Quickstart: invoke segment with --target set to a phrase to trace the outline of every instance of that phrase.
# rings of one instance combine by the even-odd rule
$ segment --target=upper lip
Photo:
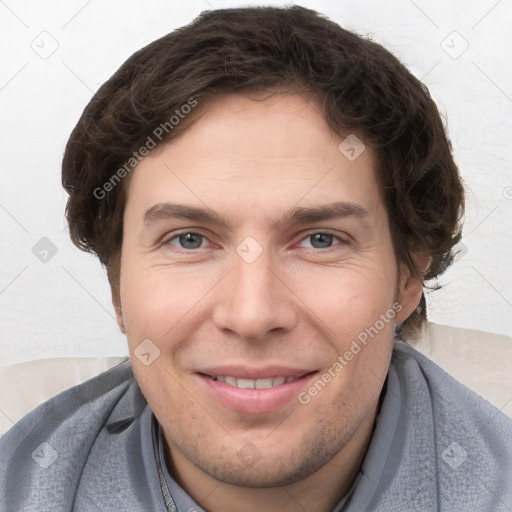
[[[280,366],[269,366],[262,368],[252,368],[244,366],[235,366],[222,366],[210,367],[197,370],[196,373],[204,374],[212,377],[223,376],[231,376],[237,378],[242,378],[255,380],[275,377],[279,376],[286,377],[292,377],[299,378],[316,370],[296,368]]]

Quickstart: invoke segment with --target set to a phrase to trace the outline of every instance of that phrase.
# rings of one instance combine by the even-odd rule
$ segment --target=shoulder
[[[411,442],[417,445],[428,446],[432,454],[419,454],[425,463],[429,459],[431,475],[436,481],[440,503],[445,504],[443,509],[456,510],[503,510],[503,504],[512,505],[512,420],[485,399],[459,382],[434,362],[403,341],[395,341],[392,363],[400,383],[401,400],[405,406],[403,415],[410,430]]]
[[[408,344],[437,364],[458,381],[484,398],[512,419],[512,350],[512,338],[500,334],[444,325],[426,321],[419,327],[405,326],[401,337]]]
[[[44,510],[53,502],[55,510],[71,509],[73,493],[90,450],[97,436],[123,396],[132,388],[138,389],[129,360],[94,378],[61,393],[35,409],[24,417],[0,439],[0,494],[5,502],[9,504],[8,510],[24,510],[22,503],[30,502],[38,504],[40,510]],[[137,413],[137,401],[130,400],[128,407],[134,409],[131,413]],[[145,404],[139,400],[138,409]]]
[[[397,372],[400,383],[405,395],[411,398],[420,395],[432,406],[433,421],[441,426],[443,421],[453,423],[455,417],[458,424],[463,424],[467,427],[466,422],[475,425],[487,426],[488,431],[494,427],[499,430],[502,426],[506,432],[512,427],[512,420],[496,407],[481,396],[457,380],[435,362],[402,340],[395,340],[392,359],[392,364]],[[451,425],[452,432],[455,426]]]

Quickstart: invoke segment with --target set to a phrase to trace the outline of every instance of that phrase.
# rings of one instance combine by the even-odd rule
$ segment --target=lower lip
[[[240,388],[224,383],[216,381],[207,376],[196,373],[206,387],[208,392],[219,402],[223,405],[233,410],[248,414],[261,414],[276,411],[297,397],[300,392],[305,388],[307,384],[316,373],[316,372],[306,375],[291,382],[270,388],[260,389],[246,389]]]

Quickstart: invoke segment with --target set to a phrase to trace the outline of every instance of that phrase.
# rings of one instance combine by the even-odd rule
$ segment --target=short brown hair
[[[98,91],[85,109],[67,144],[63,161],[62,182],[69,195],[66,211],[72,242],[83,250],[95,253],[107,269],[115,306],[119,307],[120,258],[123,232],[123,215],[129,176],[99,198],[97,193],[132,156],[148,139],[157,126],[169,125],[170,116],[193,98],[201,107],[219,94],[245,90],[267,90],[277,86],[312,93],[318,100],[327,123],[338,133],[357,132],[375,149],[379,162],[378,177],[390,221],[391,234],[397,261],[408,268],[414,275],[428,280],[439,276],[454,261],[453,247],[461,238],[461,221],[464,209],[464,190],[438,110],[426,87],[383,47],[345,29],[309,9],[295,6],[283,8],[264,7],[205,11],[193,22],[155,41],[132,55]],[[193,112],[173,129],[167,129],[159,144],[167,142],[193,122]],[[428,270],[421,272],[415,268],[410,253],[418,253],[432,257]],[[424,308],[413,320],[421,321],[426,317]]]

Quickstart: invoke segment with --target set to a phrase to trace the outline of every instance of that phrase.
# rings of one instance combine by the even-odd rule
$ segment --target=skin
[[[269,98],[257,93],[227,94],[209,104],[200,118],[176,138],[144,159],[134,172],[128,189],[121,260],[119,325],[127,334],[134,372],[142,390],[165,433],[168,467],[181,486],[207,511],[330,511],[353,483],[371,439],[379,398],[391,358],[394,324],[405,320],[419,303],[423,284],[404,271],[400,275],[391,241],[388,218],[375,178],[375,156],[369,147],[354,161],[349,161],[337,147],[345,137],[331,132],[314,101],[297,94],[277,94]],[[361,333],[398,302],[402,309],[306,406],[295,399],[274,411],[255,414],[235,411],[213,399],[196,373],[198,368],[226,364],[241,364],[257,368],[277,364],[326,372]],[[280,222],[291,208],[323,206],[340,201],[354,203],[367,211],[367,216],[294,223]],[[169,202],[213,210],[227,222],[225,226],[206,221],[168,217],[144,223],[144,213],[156,205]],[[161,354],[147,367],[133,353],[143,339],[150,339]],[[263,251],[249,264],[235,250],[250,235]],[[192,246],[177,235],[192,232]],[[333,238],[312,235],[327,232]]]

